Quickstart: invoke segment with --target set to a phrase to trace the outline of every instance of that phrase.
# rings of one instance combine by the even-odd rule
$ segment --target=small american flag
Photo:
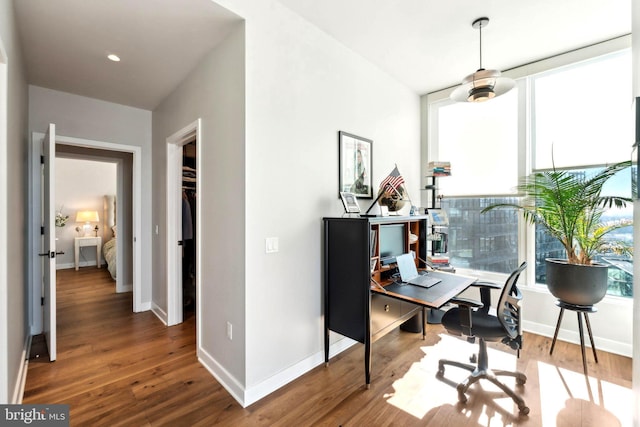
[[[394,190],[405,182],[403,177],[399,173],[397,166],[395,166],[391,173],[381,182],[380,186],[381,190],[388,186],[390,190]]]

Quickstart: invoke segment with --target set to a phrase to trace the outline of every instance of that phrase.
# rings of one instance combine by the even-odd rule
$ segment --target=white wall
[[[99,226],[99,234],[103,239],[104,244],[111,236],[111,232],[103,226],[105,219],[103,209],[105,195],[115,195],[117,179],[116,173],[117,163],[109,162],[63,158],[57,157],[56,161],[55,194],[55,209],[70,217],[65,227],[56,227],[56,250],[65,253],[56,257],[56,269],[74,268],[74,238],[79,235],[74,228],[82,225],[75,222],[76,212],[80,210],[93,210],[98,212],[100,221]],[[95,265],[96,252],[94,247],[81,248],[80,266]],[[100,259],[101,265],[105,259]]]
[[[13,3],[11,0],[0,0],[0,133],[0,158],[0,236],[0,249],[2,260],[0,264],[0,403],[15,403],[18,397],[15,393],[19,385],[24,356],[23,352],[28,334],[28,326],[25,321],[27,312],[24,290],[26,265],[25,252],[27,216],[25,195],[27,191],[26,174],[27,142],[26,138],[27,118],[27,87],[19,40],[15,23]]]
[[[153,301],[156,311],[167,311],[166,175],[167,138],[199,118],[202,124],[201,139],[196,142],[199,148],[202,166],[196,173],[202,196],[196,201],[202,206],[199,221],[201,249],[200,277],[202,289],[197,297],[202,306],[198,335],[198,357],[240,401],[245,377],[245,250],[244,246],[245,210],[245,150],[244,27],[240,20],[238,25],[224,41],[206,57],[181,85],[161,103],[153,113],[153,127],[154,145],[153,157],[154,195],[153,224],[158,226],[159,233],[153,238],[154,276]],[[228,340],[225,333],[227,320],[233,324],[233,341]]]
[[[151,222],[152,190],[151,111],[98,100],[35,86],[29,86],[29,135],[33,132],[43,132],[49,123],[56,123],[56,135],[141,147],[142,152],[141,183],[142,192],[141,209],[142,226],[141,235],[136,237],[142,248],[141,267],[141,291],[140,299],[143,304],[149,304],[151,300],[152,268],[152,233]]]
[[[419,200],[420,167],[419,122],[419,97],[368,62],[275,1],[241,0],[222,0],[217,2],[246,19],[246,235],[244,239],[246,266],[246,367],[245,404],[249,404],[323,361],[322,250],[322,216],[342,215],[343,210],[338,197],[338,131],[342,130],[373,140],[373,183],[380,182],[397,164],[406,181],[410,195]],[[266,237],[279,237],[279,253],[264,254]],[[225,329],[221,322],[214,326],[219,332]]]

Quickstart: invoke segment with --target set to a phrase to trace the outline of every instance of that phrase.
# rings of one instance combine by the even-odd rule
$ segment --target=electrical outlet
[[[229,340],[232,340],[232,325],[231,323],[227,321],[226,326],[226,330],[227,336]]]

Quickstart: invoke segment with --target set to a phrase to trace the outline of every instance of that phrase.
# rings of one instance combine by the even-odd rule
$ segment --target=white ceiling
[[[630,33],[631,29],[631,0],[352,0],[278,0],[283,4],[420,94],[455,85],[479,66],[479,33],[470,26],[477,17],[488,16],[491,22],[483,31],[483,67],[503,70],[580,47]],[[240,18],[209,0],[15,0],[16,13],[30,84],[152,110],[191,71],[207,52],[221,41]],[[116,53],[122,57],[120,64],[106,60],[107,53]]]
[[[503,70],[629,33],[631,32],[631,0],[321,0],[278,0],[292,10],[301,15],[417,92],[423,94],[459,84],[464,77],[479,68],[479,32],[470,25],[475,19],[485,16],[490,19],[489,25],[482,30],[483,68]]]
[[[21,39],[30,84],[151,110],[179,84],[206,54],[226,36],[240,18],[208,0],[14,0],[17,24]],[[115,63],[105,58],[110,52],[121,56],[121,62]]]

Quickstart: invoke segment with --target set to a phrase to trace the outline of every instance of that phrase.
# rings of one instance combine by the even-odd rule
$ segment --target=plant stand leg
[[[577,314],[578,320],[578,324],[580,339],[581,351],[582,355],[583,367],[585,376],[588,376],[586,359],[585,350],[584,338],[582,320],[582,313],[578,311]]]
[[[557,338],[562,319],[563,318],[564,308],[560,308],[560,311],[555,331],[550,350],[550,356],[553,352],[553,351]]]
[[[590,323],[588,315],[585,311],[584,315],[591,344],[594,357],[596,363],[598,363],[598,357],[597,359],[596,349],[593,337]]]

